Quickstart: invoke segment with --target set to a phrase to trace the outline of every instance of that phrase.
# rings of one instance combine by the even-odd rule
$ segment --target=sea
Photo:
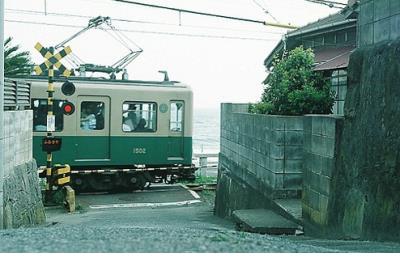
[[[220,108],[195,108],[193,114],[193,152],[194,154],[203,153],[210,154],[219,153],[220,149]]]

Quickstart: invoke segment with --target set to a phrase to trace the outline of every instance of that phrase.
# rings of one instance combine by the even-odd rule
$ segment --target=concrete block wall
[[[8,228],[12,228],[24,226],[29,226],[42,223],[45,221],[44,207],[42,202],[41,191],[37,170],[36,163],[32,156],[32,123],[33,115],[31,110],[23,111],[8,111],[4,112],[5,127],[4,132],[4,143],[5,147],[4,158],[4,170],[5,174],[3,196],[3,205],[0,205],[4,212],[0,217],[3,221],[3,227]]]
[[[307,223],[320,228],[320,232],[328,225],[329,209],[330,200],[334,196],[333,191],[333,175],[336,168],[336,159],[338,152],[340,141],[340,137],[343,129],[344,117],[339,116],[321,115],[307,115],[303,117],[304,125],[304,171],[303,184],[302,203],[303,219],[305,223],[305,229],[307,232]]]
[[[258,115],[248,113],[248,104],[238,104],[224,103],[221,107],[221,149],[219,161],[220,169],[230,178],[244,183],[267,199],[294,197],[299,197],[301,192],[303,160],[303,117]],[[217,205],[218,203],[218,190],[217,192]]]
[[[14,167],[28,162],[32,160],[32,124],[33,114],[31,110],[27,110],[25,111],[8,111],[4,113],[5,127],[4,134],[5,156],[4,155],[5,161],[4,165],[5,171],[5,177],[9,176],[13,171]]]
[[[400,39],[400,0],[361,0],[360,7],[360,11],[358,31],[358,43],[360,47],[366,46],[385,41]]]

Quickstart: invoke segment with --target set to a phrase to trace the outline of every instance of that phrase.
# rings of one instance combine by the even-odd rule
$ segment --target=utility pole
[[[4,163],[4,148],[5,150],[4,143],[4,0],[0,0],[0,229],[4,229],[4,215],[3,211],[4,205]]]

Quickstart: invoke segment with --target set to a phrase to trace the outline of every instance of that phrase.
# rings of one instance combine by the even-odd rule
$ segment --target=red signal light
[[[63,111],[64,114],[66,115],[70,115],[74,113],[75,109],[75,107],[73,103],[66,101],[63,105],[62,107]]]
[[[69,113],[70,113],[72,109],[70,105],[65,105],[64,108],[64,112]]]

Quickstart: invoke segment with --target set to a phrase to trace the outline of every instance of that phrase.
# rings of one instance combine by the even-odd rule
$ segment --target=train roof
[[[189,86],[180,82],[176,81],[157,81],[135,80],[129,80],[109,79],[97,77],[79,77],[73,76],[75,77],[67,77],[69,78],[61,77],[54,77],[54,82],[63,82],[67,80],[73,82],[94,83],[92,84],[100,83],[110,85],[127,85],[148,86],[168,87],[185,88],[190,88]],[[31,81],[36,81],[43,82],[48,80],[48,76],[27,75],[29,76],[23,76],[13,77],[13,79],[18,79],[23,80],[28,82]]]

